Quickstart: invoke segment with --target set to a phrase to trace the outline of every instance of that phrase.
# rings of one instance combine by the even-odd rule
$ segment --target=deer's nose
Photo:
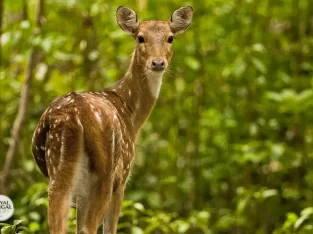
[[[153,59],[152,62],[151,66],[152,70],[157,71],[163,71],[165,68],[165,63],[163,59]]]

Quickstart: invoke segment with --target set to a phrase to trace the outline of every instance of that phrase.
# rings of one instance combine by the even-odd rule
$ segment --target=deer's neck
[[[132,57],[131,64],[127,72],[123,78],[112,88],[119,96],[124,104],[124,106],[127,110],[127,117],[130,117],[133,126],[136,133],[139,130],[149,116],[155,104],[159,94],[162,82],[162,78],[163,72],[158,72],[146,71],[144,67],[140,63],[136,50]]]

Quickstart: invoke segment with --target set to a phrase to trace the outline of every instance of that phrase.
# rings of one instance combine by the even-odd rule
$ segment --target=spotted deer
[[[71,203],[76,207],[77,217],[77,233],[95,234],[103,220],[103,233],[113,234],[117,232],[117,225],[124,194],[125,185],[133,164],[136,137],[140,129],[150,114],[156,102],[161,86],[163,73],[167,68],[172,56],[172,45],[174,37],[187,29],[192,20],[193,10],[191,6],[180,8],[173,13],[169,21],[139,21],[135,12],[127,7],[118,7],[116,14],[117,22],[122,30],[130,34],[137,42],[132,56],[131,63],[124,77],[114,85],[99,92],[71,92],[54,100],[42,115],[33,135],[32,144],[32,151],[36,162],[43,174],[49,178],[48,195],[48,221],[50,234],[66,234],[67,215]]]

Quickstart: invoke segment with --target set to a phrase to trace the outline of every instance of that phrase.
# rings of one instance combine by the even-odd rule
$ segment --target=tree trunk
[[[39,49],[36,45],[31,50],[28,66],[27,67],[25,81],[22,88],[20,98],[18,112],[16,118],[15,118],[11,135],[10,144],[6,156],[2,173],[0,179],[0,194],[5,194],[8,192],[6,187],[7,185],[7,179],[11,169],[14,161],[16,161],[17,152],[21,137],[21,133],[23,124],[26,116],[29,102],[29,96],[30,96],[33,77],[33,72],[36,66],[36,56]],[[38,3],[36,17],[36,27],[33,31],[33,37],[37,37],[41,34],[41,30],[43,22],[43,14],[44,0],[38,0]]]

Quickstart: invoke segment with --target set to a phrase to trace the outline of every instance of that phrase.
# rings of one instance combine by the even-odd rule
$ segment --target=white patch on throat
[[[153,72],[153,74],[151,76],[147,77],[149,85],[150,91],[153,97],[156,98],[158,97],[162,83],[162,80],[163,72]]]

